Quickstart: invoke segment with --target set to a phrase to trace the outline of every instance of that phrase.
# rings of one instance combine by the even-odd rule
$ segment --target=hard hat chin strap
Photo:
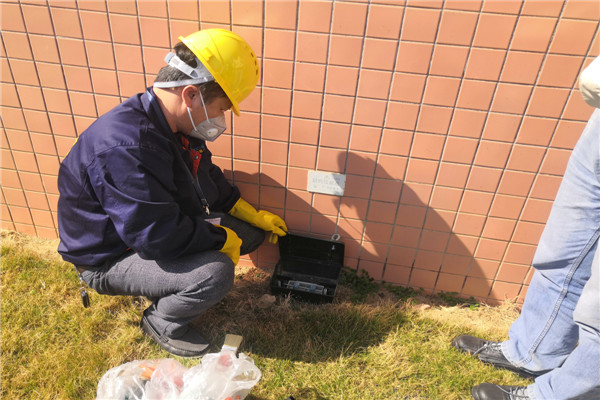
[[[152,86],[159,88],[167,88],[184,86],[214,81],[214,77],[197,57],[196,60],[198,67],[193,68],[179,58],[176,54],[169,52],[165,57],[164,61],[170,66],[179,70],[191,78],[190,79],[166,82],[155,82]]]

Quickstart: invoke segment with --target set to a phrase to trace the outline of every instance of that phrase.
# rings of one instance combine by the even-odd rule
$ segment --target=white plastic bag
[[[238,358],[232,351],[224,350],[219,353],[210,353],[203,356],[200,364],[188,369],[173,359],[133,361],[111,369],[100,379],[97,390],[97,400],[226,400],[243,400],[261,377],[261,372],[254,364],[253,360],[241,352]]]
[[[183,388],[183,376],[188,369],[173,359],[162,359],[160,360],[149,360],[133,361],[111,369],[101,378],[97,390],[97,399],[138,400],[148,400],[152,399],[171,400],[179,400],[179,394]]]
[[[180,399],[201,400],[243,400],[261,377],[261,372],[254,364],[253,360],[241,352],[238,358],[232,351],[222,351],[218,353],[207,354],[203,357],[200,365],[190,368],[183,377],[184,389],[181,393]]]

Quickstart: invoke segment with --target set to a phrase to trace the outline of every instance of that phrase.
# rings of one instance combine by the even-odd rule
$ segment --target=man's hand
[[[287,231],[287,227],[283,219],[276,215],[267,211],[262,210],[257,212],[256,222],[256,226],[266,231],[270,231],[271,233],[269,238],[269,242],[274,244],[278,242],[278,237],[286,235]]]
[[[273,243],[277,243],[278,237],[286,235],[287,231],[287,227],[283,219],[272,213],[264,210],[258,211],[251,205],[241,198],[240,198],[228,213],[232,216],[249,223],[254,226],[272,233],[269,238],[269,242]]]

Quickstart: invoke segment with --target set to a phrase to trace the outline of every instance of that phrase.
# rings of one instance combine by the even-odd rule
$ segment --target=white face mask
[[[207,113],[205,104],[201,92],[200,97],[202,101],[206,117],[206,119],[196,126],[192,116],[190,107],[187,107],[188,114],[193,127],[192,131],[188,134],[190,136],[212,142],[218,138],[226,129],[226,122],[223,112],[217,117],[213,118],[209,118]]]

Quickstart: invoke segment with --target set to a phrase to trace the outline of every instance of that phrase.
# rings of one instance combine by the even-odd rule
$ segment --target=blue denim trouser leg
[[[574,350],[580,338],[580,330],[574,320],[574,311],[584,287],[590,278],[592,262],[600,233],[600,110],[595,110],[573,151],[535,255],[533,265],[535,272],[529,287],[520,317],[512,325],[509,332],[509,340],[502,344],[502,350],[507,359],[516,365],[532,371],[550,371],[560,367]],[[587,380],[583,375],[596,373],[582,369],[573,382],[563,381],[560,385],[574,394],[581,390]],[[550,398],[555,398],[551,388],[543,388],[544,382],[540,380],[539,389]],[[596,335],[596,347],[599,342]]]
[[[600,247],[595,252],[592,267],[592,274],[584,289],[578,302],[574,314],[574,319],[579,328],[579,342],[577,346],[560,367],[537,378],[530,389],[532,399],[570,399],[575,398],[581,400],[595,400],[600,399]]]
[[[89,269],[81,274],[86,283],[100,294],[144,296],[154,299],[153,303],[145,312],[145,316],[156,331],[169,337],[176,337],[184,333],[191,322],[209,308],[221,301],[233,286],[234,276],[234,264],[224,253],[214,250],[194,254],[172,260],[143,260],[134,252],[127,253],[120,258],[100,267]],[[263,231],[225,214],[219,223],[234,230],[242,240],[242,254],[253,251],[262,243],[265,235]]]

